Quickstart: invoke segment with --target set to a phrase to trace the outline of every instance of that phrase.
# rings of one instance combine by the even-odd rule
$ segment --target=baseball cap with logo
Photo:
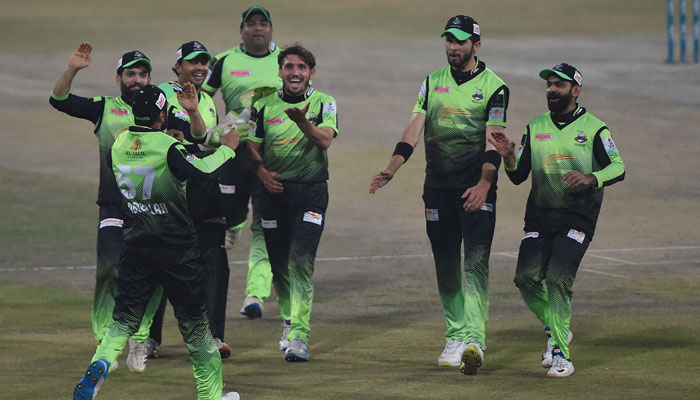
[[[133,114],[136,121],[149,122],[153,122],[159,113],[167,109],[167,102],[165,94],[161,89],[153,85],[149,84],[142,88],[139,92],[134,95],[132,106]]]
[[[182,44],[177,51],[176,56],[177,57],[176,62],[179,62],[183,59],[187,60],[191,60],[195,58],[201,54],[205,54],[210,62],[213,56],[209,53],[204,45],[197,41],[192,41]]]
[[[457,39],[461,41],[466,39],[472,37],[472,42],[476,42],[480,40],[480,28],[476,20],[468,16],[462,15],[457,15],[449,19],[441,36],[442,37],[449,33],[453,35]]]
[[[122,70],[126,68],[130,67],[140,62],[144,63],[147,67],[149,72],[153,71],[152,70],[152,66],[149,58],[142,52],[137,50],[133,50],[125,53],[122,56],[118,61],[117,74],[121,74]]]
[[[539,72],[539,76],[546,81],[550,75],[554,74],[561,78],[565,80],[570,81],[574,84],[582,85],[582,74],[573,66],[569,64],[565,63],[561,63],[556,65],[550,69],[544,69]]]
[[[265,18],[267,21],[271,23],[270,15],[269,11],[264,8],[265,7],[257,6],[253,6],[248,9],[242,13],[242,19],[241,24],[242,24],[247,21],[250,17],[251,16],[255,14],[262,14]]]

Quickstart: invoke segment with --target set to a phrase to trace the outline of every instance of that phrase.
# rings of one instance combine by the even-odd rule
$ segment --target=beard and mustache
[[[547,94],[547,104],[548,108],[552,113],[556,114],[560,114],[564,112],[572,103],[573,97],[572,93],[573,89],[573,85],[567,94],[561,95],[555,92]]]
[[[125,84],[123,81],[120,84],[120,89],[123,96],[128,99],[133,100],[134,95],[140,91],[143,87],[144,86],[138,83],[133,83],[130,85]]]

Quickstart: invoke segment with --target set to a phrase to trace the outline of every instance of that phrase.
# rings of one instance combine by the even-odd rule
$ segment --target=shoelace
[[[461,344],[461,342],[453,339],[453,340],[448,341],[445,347],[445,349],[443,353],[448,353],[457,350]]]

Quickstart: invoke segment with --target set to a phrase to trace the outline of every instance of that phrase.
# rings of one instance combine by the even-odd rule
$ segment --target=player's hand
[[[273,171],[266,171],[262,179],[265,188],[271,193],[283,193],[283,187],[282,183],[278,179],[282,177],[277,173]]]
[[[196,112],[198,105],[198,95],[195,86],[191,82],[187,82],[182,85],[182,91],[177,93],[178,102],[179,102],[181,106],[189,112]]]
[[[170,129],[165,133],[168,135],[179,141],[181,144],[184,140],[184,135],[182,131],[175,129]]]
[[[380,188],[387,184],[393,177],[394,173],[389,170],[382,170],[376,175],[372,178],[370,185],[369,193],[373,194]]]
[[[307,103],[304,108],[293,107],[285,109],[285,113],[289,116],[289,118],[297,124],[299,124],[306,121],[306,114],[308,111],[310,104],[311,103]]]
[[[229,131],[221,135],[220,140],[221,144],[229,147],[234,150],[238,147],[240,135],[235,125]]]
[[[572,170],[561,177],[566,182],[568,186],[572,188],[582,186],[597,186],[597,178],[592,174],[583,174],[576,170]]]
[[[490,188],[490,183],[481,180],[478,184],[469,188],[462,194],[461,198],[465,200],[463,207],[466,212],[474,212],[479,211],[484,204],[485,203],[488,191]]]
[[[494,131],[488,139],[489,143],[490,143],[494,146],[496,151],[504,158],[509,157],[514,155],[515,142],[510,139],[503,131]]]
[[[70,57],[68,65],[69,68],[73,68],[79,70],[88,67],[91,62],[92,46],[89,42],[82,42],[77,48]]]

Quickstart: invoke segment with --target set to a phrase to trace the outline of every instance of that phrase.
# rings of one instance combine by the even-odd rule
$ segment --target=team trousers
[[[568,343],[568,333],[570,328],[572,291],[572,287],[581,261],[590,242],[590,237],[572,229],[545,235],[541,232],[527,232],[521,242],[514,281],[520,292],[523,299],[528,307],[542,323],[545,328],[549,327],[551,331],[552,345],[560,348],[565,358],[570,359],[570,355]],[[546,281],[546,290],[542,282]]]
[[[445,336],[447,340],[454,339],[464,341],[475,338],[485,349],[486,327],[488,320],[489,298],[489,258],[495,224],[495,191],[487,196],[487,204],[479,211],[469,213],[464,211],[463,206],[465,200],[460,198],[464,190],[451,191],[434,189],[425,187],[423,196],[426,212],[426,228],[433,254],[437,278],[438,290],[446,320],[447,329]],[[464,248],[464,266],[462,266],[461,251],[462,243]],[[461,277],[463,267],[465,277]]]
[[[316,183],[283,183],[283,192],[275,195],[265,191],[261,195],[262,215],[261,222],[272,269],[274,285],[282,315],[288,315],[291,322],[291,328],[288,339],[300,338],[308,341],[310,334],[310,319],[314,290],[312,278],[316,253],[325,223],[328,195],[327,181]]]

